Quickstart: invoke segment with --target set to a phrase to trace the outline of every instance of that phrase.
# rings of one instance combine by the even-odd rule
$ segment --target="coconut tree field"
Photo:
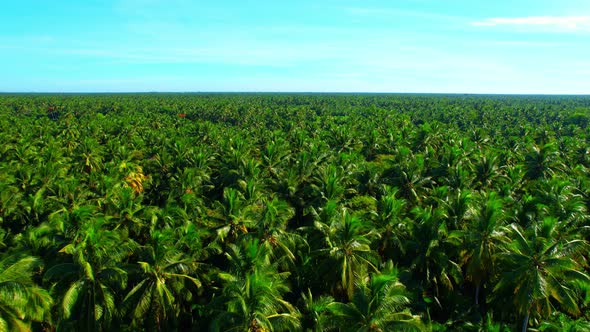
[[[577,331],[590,330],[590,96],[517,96],[350,94],[166,94],[10,95],[0,95],[0,331]]]

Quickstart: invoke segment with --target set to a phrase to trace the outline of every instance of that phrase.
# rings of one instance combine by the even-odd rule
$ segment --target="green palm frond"
[[[0,261],[0,313],[1,323],[7,330],[12,329],[22,330],[34,321],[38,322],[49,321],[49,310],[53,304],[53,300],[46,290],[36,285],[33,279],[33,274],[41,265],[40,259],[34,257],[19,255],[4,256]]]

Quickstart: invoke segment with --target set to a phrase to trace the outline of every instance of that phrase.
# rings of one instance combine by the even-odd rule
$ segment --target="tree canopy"
[[[501,96],[349,94],[194,94],[14,95],[0,94],[0,331],[373,331],[586,330],[590,324],[590,268],[588,264],[590,229],[590,96]]]

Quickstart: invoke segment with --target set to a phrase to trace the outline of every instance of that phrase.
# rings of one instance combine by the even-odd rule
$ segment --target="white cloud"
[[[520,27],[533,27],[556,31],[568,31],[572,32],[579,31],[590,31],[590,16],[530,16],[528,17],[503,17],[489,18],[471,23],[472,26],[489,27],[499,26]]]
[[[484,46],[497,47],[501,46],[514,47],[538,47],[542,48],[549,47],[562,47],[576,45],[571,43],[559,42],[542,42],[522,40],[493,40],[487,41],[478,41],[473,44],[479,46]]]

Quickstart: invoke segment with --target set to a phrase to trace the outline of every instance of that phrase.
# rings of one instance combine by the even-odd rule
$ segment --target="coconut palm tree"
[[[316,231],[319,231],[323,238],[324,246],[316,250],[317,255],[322,258],[322,268],[332,272],[328,274],[338,276],[339,285],[349,299],[353,297],[356,282],[370,270],[374,271],[378,269],[375,267],[376,260],[375,253],[371,250],[370,245],[373,238],[377,237],[377,233],[357,217],[344,209],[335,214],[329,224],[324,223],[320,221],[316,221],[315,225]]]
[[[537,200],[537,205],[540,213],[546,216],[554,217],[560,220],[559,228],[564,231],[570,231],[575,232],[580,225],[588,216],[587,210],[584,204],[582,195],[578,194],[576,189],[572,183],[568,180],[562,179],[556,177],[549,180],[536,183],[533,189],[534,195]]]
[[[0,218],[2,221],[2,225],[8,229],[12,228],[13,232],[16,233],[22,229],[23,217],[25,213],[21,207],[21,202],[23,199],[24,194],[20,191],[15,178],[8,169],[7,167],[0,167]]]
[[[461,234],[463,238],[463,246],[462,258],[466,279],[472,282],[476,286],[475,297],[475,304],[479,306],[480,296],[480,291],[482,284],[488,281],[490,277],[494,274],[496,266],[495,258],[503,243],[509,241],[503,226],[504,219],[502,202],[495,192],[493,192],[480,198],[478,203],[480,205],[471,221],[467,223]]]
[[[34,275],[41,271],[41,261],[37,258],[20,254],[6,255],[0,256],[0,331],[31,331],[31,322],[51,322],[50,312],[53,302],[52,298],[46,290],[38,286],[34,280]]]
[[[307,293],[302,293],[302,297],[300,309],[301,315],[301,323],[303,331],[308,331],[319,332],[333,329],[337,326],[335,318],[330,310],[330,308],[335,302],[331,296],[321,296],[315,299],[310,289],[308,289]]]
[[[580,285],[590,285],[590,276],[584,272],[577,260],[583,250],[587,250],[587,243],[582,240],[555,240],[555,235],[557,224],[555,219],[548,218],[534,228],[527,235],[518,225],[510,225],[513,242],[507,247],[508,251],[498,254],[503,271],[502,276],[494,289],[496,296],[510,296],[517,313],[523,317],[522,324],[522,332],[527,330],[531,316],[536,320],[549,315],[557,305],[566,312],[572,315],[579,315]]]
[[[407,223],[407,218],[406,214],[407,202],[405,199],[396,197],[398,192],[397,188],[386,188],[385,193],[381,198],[378,204],[377,213],[376,227],[378,227],[378,232],[381,236],[378,238],[379,246],[378,248],[379,254],[386,258],[392,259],[406,253],[405,241],[409,231]]]
[[[196,262],[174,248],[174,240],[172,231],[165,232],[155,231],[151,235],[151,242],[139,250],[142,261],[139,261],[137,271],[138,279],[123,301],[123,305],[126,311],[131,313],[132,321],[132,326],[137,328],[143,326],[149,330],[159,331],[172,328],[173,324],[180,312],[179,302],[192,300],[192,294],[187,284],[192,284],[196,288],[201,288],[201,282],[190,274],[198,267]]]
[[[407,155],[408,152],[400,154],[398,158],[403,158],[404,154],[411,158],[411,161],[396,162],[388,169],[383,174],[385,183],[389,184],[395,187],[399,188],[399,194],[403,197],[411,202],[419,202],[426,196],[433,182],[432,178],[424,175],[424,155]]]
[[[407,255],[410,260],[409,265],[415,278],[421,282],[425,290],[434,290],[434,298],[440,306],[439,298],[442,291],[451,291],[461,280],[461,268],[455,260],[455,256],[460,239],[460,233],[451,231],[447,228],[445,211],[441,208],[427,208],[417,207],[412,211],[416,218],[411,231],[412,236],[407,243]]]
[[[146,207],[141,204],[143,196],[135,194],[133,187],[120,186],[113,189],[105,201],[103,207],[104,211],[112,218],[109,221],[115,225],[115,229],[125,229],[135,238],[142,238],[149,226],[146,221],[145,215],[148,213]]]
[[[264,199],[262,203],[263,207],[256,225],[256,234],[262,245],[269,247],[271,254],[275,260],[280,261],[285,259],[292,264],[296,258],[294,252],[297,245],[305,241],[299,234],[288,231],[288,222],[294,215],[294,209],[289,206],[286,202],[275,197],[271,199]]]
[[[293,305],[283,299],[282,295],[290,290],[286,282],[289,272],[278,272],[276,263],[271,263],[269,250],[263,246],[259,246],[258,239],[241,241],[240,245],[229,244],[230,251],[227,255],[230,265],[229,273],[218,273],[224,284],[221,296],[212,303],[212,307],[217,307],[217,313],[212,321],[210,329],[216,331],[289,331],[300,328],[299,313]]]
[[[226,187],[223,192],[223,200],[220,202],[216,202],[217,213],[214,219],[218,219],[221,226],[217,230],[219,240],[223,242],[229,237],[230,241],[236,239],[240,236],[249,232],[248,228],[253,226],[254,222],[252,219],[251,207],[247,205],[242,194],[234,188]]]
[[[526,179],[533,180],[543,178],[549,178],[557,171],[566,167],[559,159],[557,150],[555,144],[553,143],[548,143],[541,146],[533,145],[528,153],[526,154],[524,163]]]
[[[103,148],[94,137],[85,136],[78,148],[79,151],[77,151],[76,156],[78,158],[77,162],[81,171],[80,173],[84,172],[87,173],[95,172],[99,172],[103,166],[104,157],[104,153]]]
[[[473,192],[467,189],[447,190],[450,188],[446,187],[436,187],[437,191],[441,191],[441,197],[437,198],[434,194],[433,196],[435,203],[445,210],[445,215],[448,221],[448,225],[451,230],[455,230],[463,228],[467,222],[474,214],[474,209],[473,205],[474,197]],[[436,190],[432,193],[436,193]]]
[[[211,322],[210,331],[292,331],[300,328],[299,313],[290,303],[281,297],[289,289],[285,283],[286,273],[278,273],[272,270],[267,272],[251,273],[241,278],[228,280],[223,289],[223,297],[225,304],[223,311]]]
[[[269,139],[264,147],[261,152],[262,154],[262,164],[263,168],[267,171],[270,176],[274,178],[278,178],[283,171],[282,167],[290,156],[289,144],[282,135],[282,132],[273,132],[271,139]]]
[[[111,324],[118,314],[117,303],[119,292],[125,288],[127,280],[127,272],[120,267],[119,263],[131,253],[132,242],[123,242],[118,232],[105,229],[106,222],[104,218],[97,218],[83,223],[72,242],[63,247],[60,251],[70,257],[63,263],[57,264],[49,268],[44,276],[44,280],[52,285],[56,297],[60,298],[58,310],[61,316],[60,327],[69,330],[101,331],[111,328]]]
[[[317,174],[313,179],[312,191],[320,196],[322,201],[334,200],[337,201],[343,197],[346,192],[350,193],[353,188],[348,188],[351,182],[351,172],[338,162],[340,166],[328,165],[317,169]]]
[[[507,180],[507,178],[499,164],[499,157],[493,152],[491,153],[483,153],[475,159],[476,161],[473,166],[474,180],[475,189],[480,190],[484,190],[490,188],[499,188],[502,182]]]
[[[389,267],[384,268],[381,273],[373,273],[367,283],[357,288],[349,303],[334,303],[328,304],[328,308],[332,313],[341,322],[340,326],[343,331],[426,331],[419,316],[412,314],[407,308],[411,302],[406,295],[405,286],[399,281],[397,269],[389,262]]]

